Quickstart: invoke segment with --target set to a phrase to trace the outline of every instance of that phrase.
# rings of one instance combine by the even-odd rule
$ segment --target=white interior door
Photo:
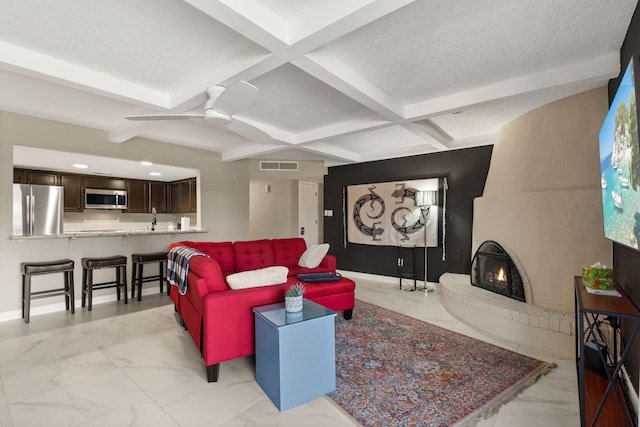
[[[319,243],[318,208],[319,210],[318,193],[318,183],[299,182],[299,203],[298,210],[299,214],[298,223],[299,224],[298,235],[304,238],[308,247]]]

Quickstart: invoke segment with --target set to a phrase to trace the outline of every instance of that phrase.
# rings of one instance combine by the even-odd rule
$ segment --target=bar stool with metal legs
[[[27,262],[21,263],[22,281],[22,317],[27,324],[30,320],[30,300],[34,299],[52,296],[65,295],[65,300],[66,310],[70,310],[71,314],[75,314],[74,301],[74,284],[73,279],[74,261],[69,259],[62,259],[62,260],[47,262]],[[64,273],[64,288],[58,288],[33,292],[31,289],[31,276],[38,275],[51,274],[60,272]]]
[[[88,299],[88,310],[92,311],[92,294],[94,289],[102,289],[116,287],[117,293],[117,300],[121,300],[121,287],[124,292],[124,303],[128,304],[127,293],[127,276],[126,272],[127,258],[124,256],[111,256],[113,257],[95,258],[82,258],[81,261],[83,269],[82,288],[82,307],[85,307],[85,300]],[[98,283],[93,283],[93,271],[97,269],[103,269],[106,268],[115,268],[115,281],[111,281]]]
[[[167,278],[166,269],[168,260],[167,256],[168,252],[155,252],[157,253],[136,254],[132,254],[132,262],[131,299],[135,298],[136,286],[138,290],[138,295],[137,300],[141,302],[142,284],[148,282],[158,280],[159,282],[160,293],[163,293],[163,288]],[[159,271],[158,275],[148,276],[144,277],[143,272],[144,263],[145,265],[151,263],[159,263]],[[167,284],[167,295],[169,295],[170,291],[168,283]]]

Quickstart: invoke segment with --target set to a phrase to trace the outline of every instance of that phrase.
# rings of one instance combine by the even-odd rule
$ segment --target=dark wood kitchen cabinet
[[[41,185],[60,185],[59,176],[58,172],[46,171],[35,170],[21,169],[14,169],[14,183],[30,184]]]
[[[13,183],[20,184],[26,184],[27,182],[27,173],[26,171],[22,169],[18,169],[14,168],[13,173]]]
[[[120,178],[47,171],[13,168],[13,182],[25,184],[60,185],[64,187],[64,212],[82,212],[84,208],[84,188],[99,189],[126,190],[128,195],[128,206],[127,213],[150,213],[155,206],[157,213],[191,213],[196,212],[197,201],[196,188],[196,178],[182,180],[171,183],[156,181]]]
[[[64,189],[64,212],[82,212],[84,207],[84,196],[83,177],[82,175],[68,174],[60,174],[60,183]]]
[[[42,185],[59,185],[59,174],[54,172],[40,171],[29,171],[27,176],[27,180],[29,184]]]
[[[170,212],[175,213],[189,213],[196,212],[197,205],[196,182],[196,178],[194,178],[173,182],[169,185],[170,201]]]
[[[150,202],[150,181],[129,179],[127,182],[127,188],[128,204],[127,213],[148,213],[151,211]]]
[[[16,183],[41,185],[61,185],[59,173],[50,171],[33,170],[14,168],[13,173],[13,182]]]
[[[128,206],[127,213],[150,213],[155,206],[157,213],[167,213],[167,186],[166,182],[137,180],[129,179],[127,182]]]
[[[84,175],[84,187],[91,189],[98,189],[121,190],[126,190],[127,183],[125,179],[109,177],[94,176],[88,175]]]
[[[167,192],[167,184],[164,182],[150,181],[150,190],[151,208],[155,207],[158,214],[159,213],[168,213]]]
[[[64,190],[64,212],[82,212],[84,207],[83,198],[83,175],[59,173],[50,171],[45,171],[14,168],[13,173],[13,182],[23,184],[50,185],[56,185],[63,186]]]

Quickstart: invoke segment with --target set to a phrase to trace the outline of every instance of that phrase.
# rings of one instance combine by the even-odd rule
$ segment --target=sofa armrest
[[[334,273],[336,272],[336,257],[332,255],[326,255],[323,259],[319,266],[320,267],[328,270]]]
[[[284,291],[290,286],[285,284],[254,288],[233,290],[211,293],[205,296],[202,303],[203,322],[202,335],[202,356],[207,366],[224,361],[254,354],[254,320],[253,307],[269,304],[284,300]]]
[[[220,266],[216,260],[205,256],[198,255],[191,258],[189,262],[189,267],[190,271],[200,278],[204,279],[207,285],[209,292],[223,291],[229,289],[222,272]]]

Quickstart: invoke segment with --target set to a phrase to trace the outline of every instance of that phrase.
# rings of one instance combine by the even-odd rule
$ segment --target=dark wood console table
[[[591,294],[586,291],[581,276],[574,276],[575,295],[576,331],[576,354],[581,426],[609,425],[614,426],[636,426],[635,410],[629,406],[620,386],[622,380],[621,369],[640,330],[640,312],[621,287],[615,284],[615,288],[622,296],[614,296]],[[604,355],[598,352],[601,366],[606,366],[606,376],[599,376],[594,372],[585,369],[585,343],[591,340],[606,342],[605,335],[599,326],[604,323],[610,325],[613,331],[613,350]],[[618,341],[620,319],[627,319],[633,323],[633,331],[627,343],[623,344]]]

